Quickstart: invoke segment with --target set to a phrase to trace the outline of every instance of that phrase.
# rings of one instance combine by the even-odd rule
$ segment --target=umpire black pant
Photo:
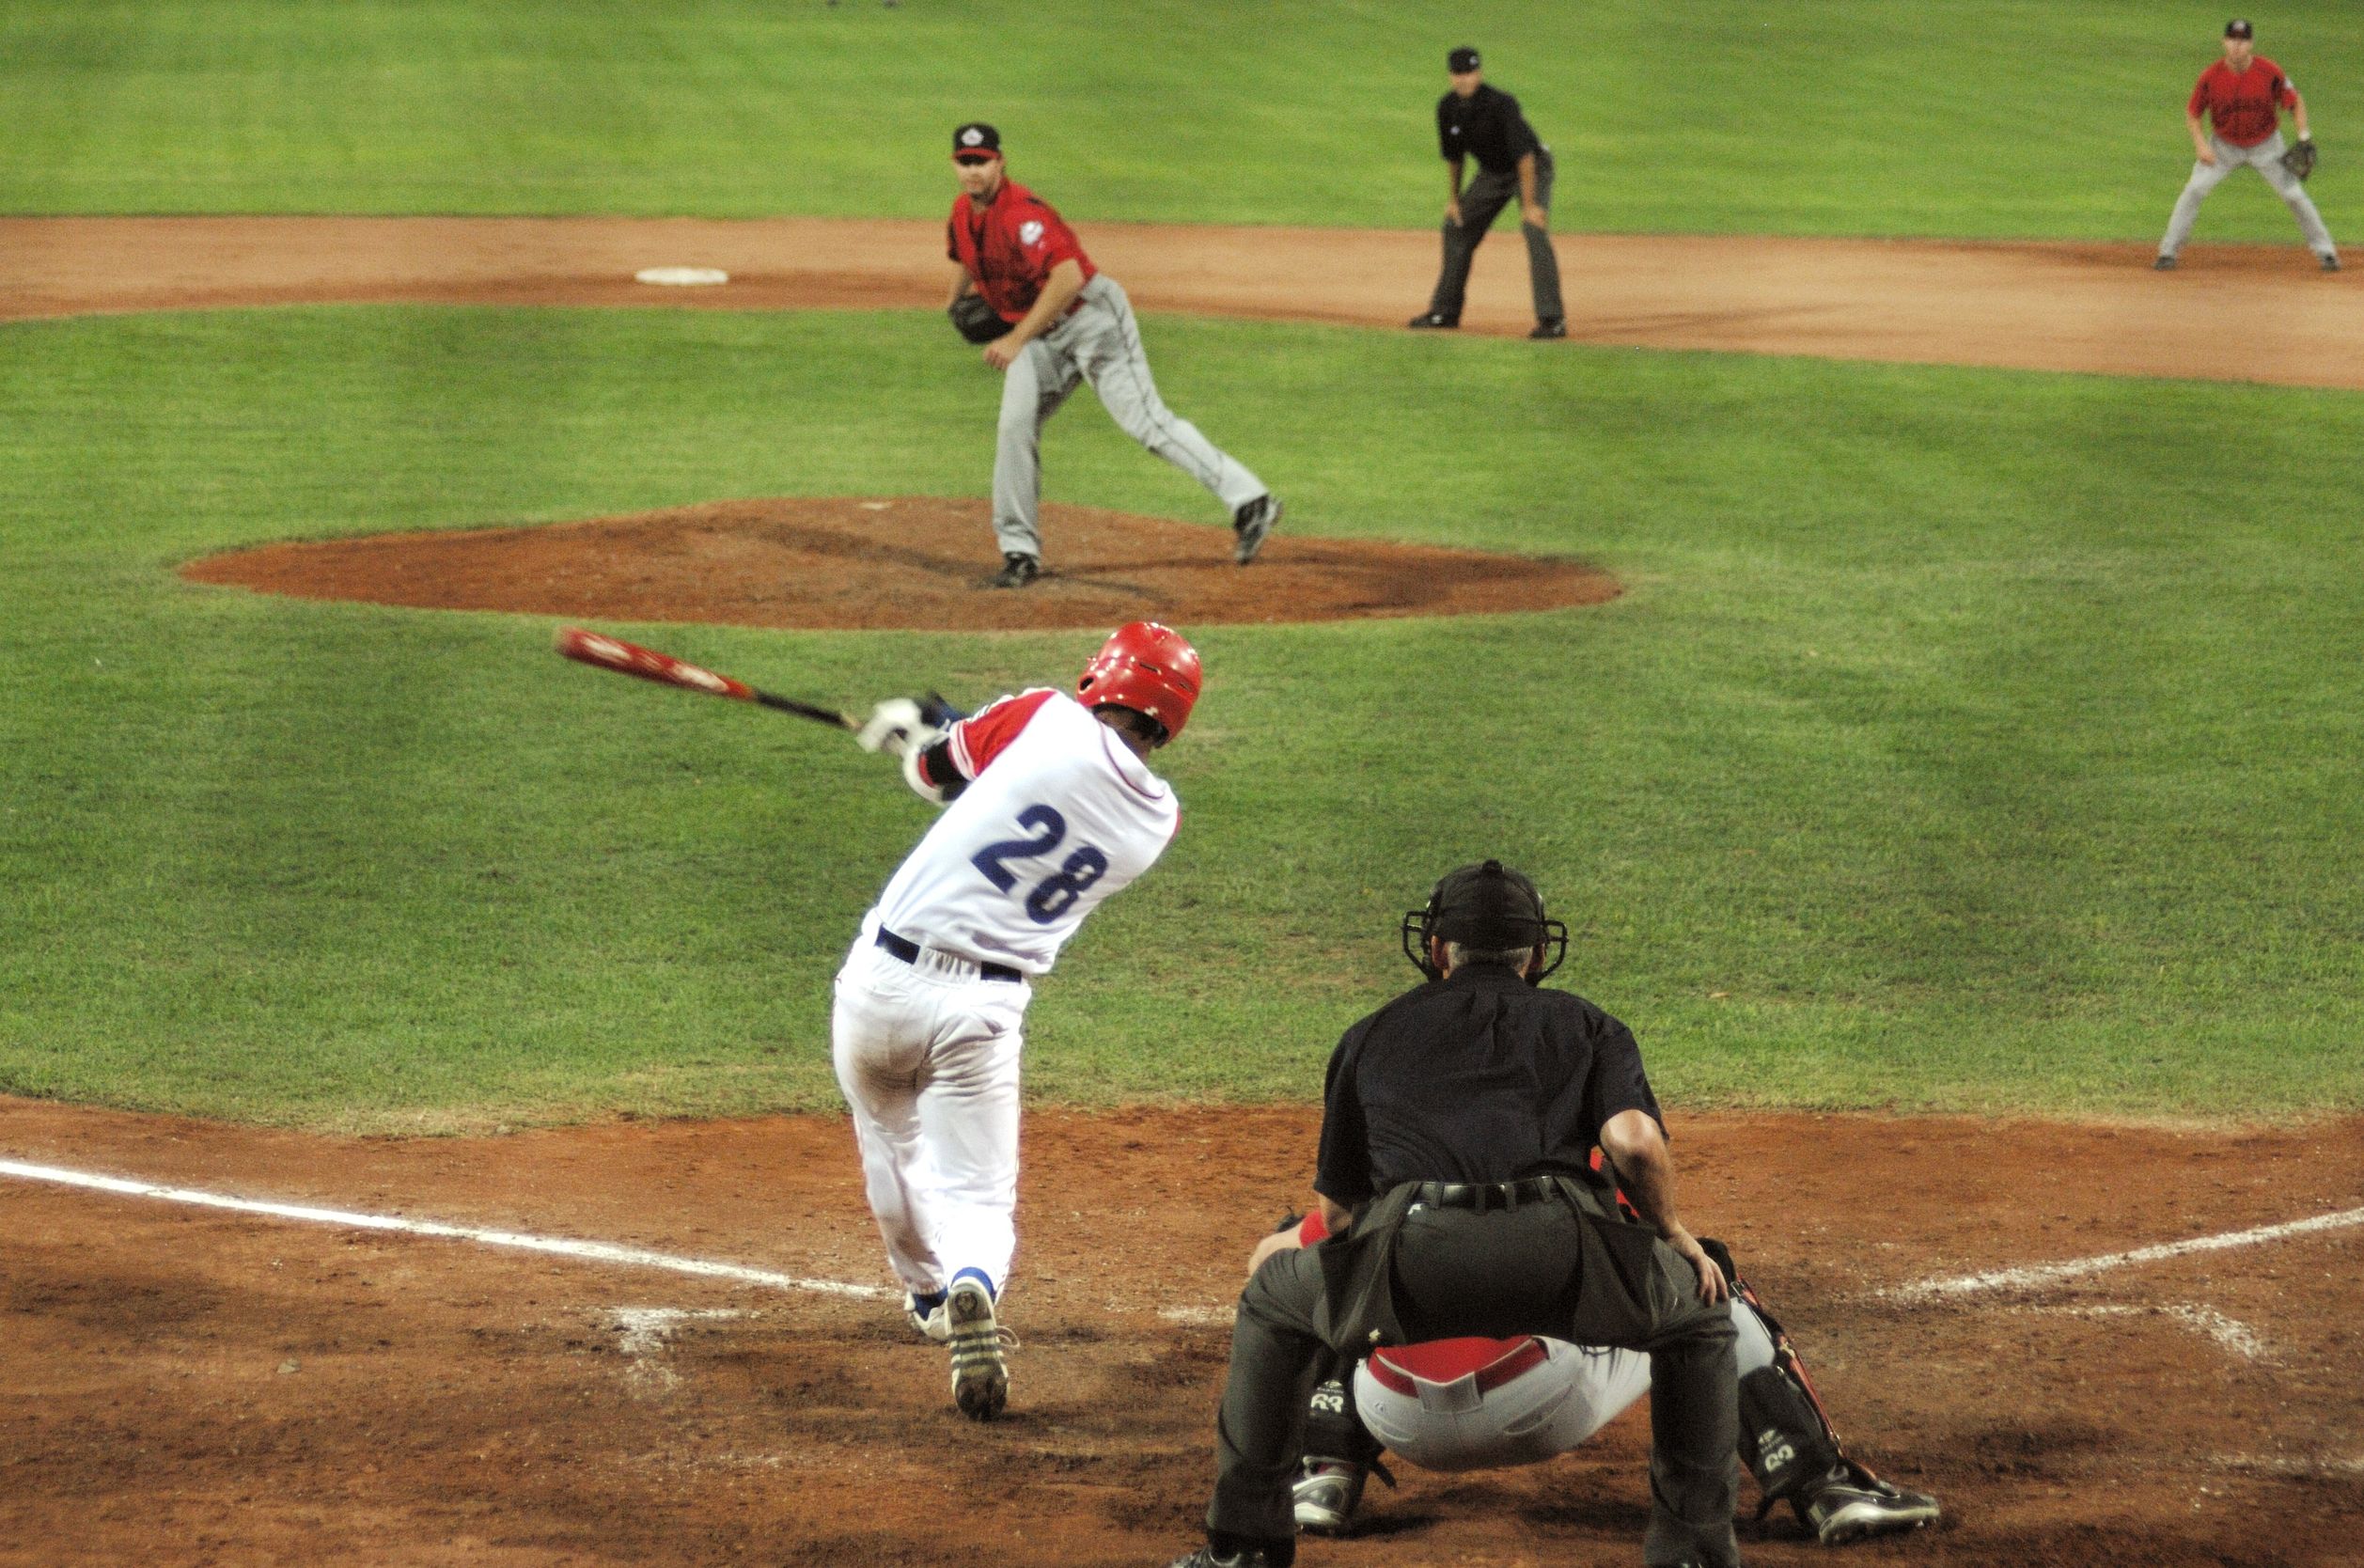
[[[1406,1215],[1394,1256],[1394,1297],[1408,1339],[1544,1335],[1576,1343],[1642,1350],[1652,1355],[1652,1512],[1644,1546],[1646,1564],[1731,1567],[1740,1561],[1734,1529],[1738,1403],[1732,1323],[1729,1307],[1701,1300],[1691,1265],[1636,1226],[1649,1250],[1638,1278],[1586,1278],[1588,1273],[1610,1274],[1578,1228],[1605,1223],[1557,1198],[1501,1211],[1417,1207]],[[1277,1253],[1260,1268],[1242,1294],[1217,1430],[1217,1474],[1208,1528],[1233,1536],[1284,1542],[1294,1534],[1292,1487],[1302,1453],[1308,1398],[1330,1356],[1315,1318],[1324,1294],[1318,1253],[1309,1248]]]
[[[1430,313],[1457,321],[1463,312],[1467,281],[1477,250],[1503,208],[1519,197],[1519,178],[1515,170],[1500,173],[1481,170],[1459,197],[1463,222],[1457,226],[1448,219],[1443,225],[1443,268],[1430,305]],[[1539,321],[1565,320],[1557,263],[1548,230],[1523,222],[1520,227],[1527,248],[1534,311]],[[1536,156],[1536,193],[1538,204],[1549,211],[1555,168],[1548,149],[1538,149]]]

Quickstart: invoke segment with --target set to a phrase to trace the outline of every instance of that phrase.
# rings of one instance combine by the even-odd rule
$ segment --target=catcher
[[[1371,1472],[1393,1483],[1380,1459],[1385,1451],[1428,1470],[1455,1471],[1537,1464],[1579,1446],[1645,1395],[1652,1385],[1648,1355],[1532,1336],[1516,1339],[1456,1339],[1381,1349],[1315,1389],[1306,1429],[1307,1455],[1292,1496],[1298,1528],[1315,1534],[1347,1534]],[[1823,1544],[1835,1545],[1920,1527],[1940,1516],[1934,1497],[1894,1486],[1845,1453],[1793,1346],[1718,1242],[1700,1240],[1730,1280],[1740,1400],[1739,1457],[1759,1486],[1759,1519],[1784,1502]],[[1275,1253],[1318,1243],[1328,1233],[1318,1209],[1263,1241],[1250,1260],[1250,1275]]]
[[[2194,227],[2201,201],[2229,175],[2243,165],[2255,168],[2289,207],[2324,273],[2339,272],[2341,266],[2335,243],[2304,186],[2318,162],[2306,105],[2291,80],[2273,60],[2254,54],[2253,24],[2238,18],[2227,24],[2222,41],[2223,58],[2205,69],[2187,102],[2186,117],[2197,162],[2175,206],[2153,267],[2170,272]],[[2294,117],[2297,144],[2287,148],[2279,130],[2279,113],[2287,108]],[[2203,131],[2203,113],[2212,128]]]

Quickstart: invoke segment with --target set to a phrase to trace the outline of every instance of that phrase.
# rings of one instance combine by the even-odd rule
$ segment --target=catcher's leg
[[[1705,1242],[1732,1280],[1740,1379],[1740,1454],[1761,1489],[1760,1517],[1784,1500],[1824,1544],[1837,1544],[1924,1525],[1939,1516],[1935,1498],[1891,1485],[1845,1454],[1802,1362],[1779,1324],[1730,1265],[1728,1250]]]
[[[2307,191],[2305,183],[2279,162],[2285,145],[2278,133],[2260,148],[2261,154],[2270,149],[2272,156],[2253,159],[2253,165],[2291,210],[2309,249],[2319,258],[2336,258],[2338,249],[2319,212]]]
[[[2214,165],[2195,161],[2191,174],[2174,207],[2167,231],[2160,243],[2158,254],[2163,258],[2171,259],[2177,256],[2193,230],[2201,203],[2234,166],[2231,149],[2220,142],[2213,143],[2216,158]]]
[[[1041,338],[1028,342],[1006,371],[999,415],[994,482],[994,523],[997,544],[1004,555],[1019,555],[1041,559],[1039,510],[1041,484],[1040,446],[1042,428],[1076,386],[1080,375],[1071,357],[1057,353]]]

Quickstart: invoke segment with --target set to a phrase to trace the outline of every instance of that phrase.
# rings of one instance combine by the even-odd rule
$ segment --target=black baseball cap
[[[1455,869],[1439,881],[1432,897],[1432,920],[1429,934],[1479,950],[1500,950],[1533,946],[1545,940],[1547,933],[1542,901],[1531,879],[1494,859]]]
[[[2225,38],[2253,39],[2253,24],[2249,20],[2235,19],[2228,22],[2224,33]]]
[[[998,132],[993,125],[983,122],[966,122],[957,128],[953,135],[953,157],[957,160],[982,161],[985,157],[1000,155],[1000,141]]]
[[[1480,53],[1474,46],[1460,46],[1449,51],[1448,55],[1448,72],[1462,73],[1480,69]]]

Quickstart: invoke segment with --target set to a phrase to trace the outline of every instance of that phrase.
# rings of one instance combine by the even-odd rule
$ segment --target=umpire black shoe
[[[1204,1546],[1172,1562],[1169,1568],[1288,1568],[1294,1560],[1293,1541],[1285,1556],[1277,1546],[1266,1547],[1244,1546],[1219,1551],[1212,1545]]]
[[[1278,497],[1269,493],[1240,507],[1235,513],[1233,525],[1236,537],[1234,558],[1237,565],[1245,566],[1255,559],[1270,533],[1281,517],[1284,508]]]
[[[2339,257],[2335,254],[2320,258],[2321,270],[2325,273],[2338,273],[2342,269]]]
[[[2178,261],[2174,256],[2161,255],[2156,258],[2153,264],[2153,270],[2162,271],[2177,270]]]
[[[1038,557],[1019,553],[1006,553],[1003,569],[991,580],[991,586],[997,588],[1022,588],[1036,580],[1041,573]]]
[[[1940,1517],[1938,1501],[1929,1495],[1902,1489],[1877,1478],[1859,1465],[1842,1461],[1796,1508],[1802,1521],[1826,1545],[1841,1544],[1879,1535],[1920,1528]]]
[[[1439,313],[1428,312],[1412,318],[1407,325],[1414,330],[1444,329],[1455,329],[1459,326],[1458,317],[1448,317]]]
[[[1560,339],[1568,336],[1563,319],[1554,318],[1538,321],[1537,326],[1527,335],[1530,340]]]

